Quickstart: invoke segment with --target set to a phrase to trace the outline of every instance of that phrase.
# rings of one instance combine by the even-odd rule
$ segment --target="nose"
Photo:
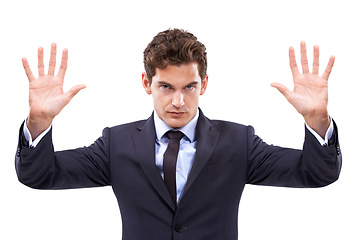
[[[173,106],[177,108],[182,107],[184,104],[184,97],[182,93],[177,91],[173,96],[172,103]]]

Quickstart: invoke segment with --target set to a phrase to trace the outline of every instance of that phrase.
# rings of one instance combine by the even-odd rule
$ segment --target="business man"
[[[303,116],[306,123],[304,150],[288,149],[265,144],[255,133],[252,127],[219,120],[209,120],[198,107],[199,96],[204,94],[208,84],[206,48],[192,34],[182,30],[173,29],[158,33],[144,51],[145,72],[141,75],[144,90],[153,97],[154,111],[149,119],[104,129],[102,137],[88,147],[58,152],[53,151],[51,124],[53,119],[85,85],[77,85],[64,94],[62,89],[64,76],[67,68],[68,51],[64,49],[58,75],[54,75],[56,62],[56,45],[52,43],[48,74],[44,74],[43,53],[42,47],[38,49],[38,78],[34,77],[25,58],[23,64],[29,80],[30,114],[21,128],[16,161],[16,168],[19,180],[30,187],[41,189],[60,189],[90,187],[111,185],[117,198],[121,212],[123,228],[123,240],[161,240],[174,239],[197,240],[238,240],[237,216],[240,198],[245,184],[252,184],[293,187],[319,187],[327,185],[338,179],[341,166],[341,154],[338,142],[337,128],[327,112],[328,92],[328,80],[335,58],[331,57],[324,73],[319,77],[319,48],[314,47],[313,73],[309,72],[305,42],[301,43],[302,74],[298,70],[293,48],[289,49],[290,63],[294,84],[293,91],[278,83],[272,83]]]

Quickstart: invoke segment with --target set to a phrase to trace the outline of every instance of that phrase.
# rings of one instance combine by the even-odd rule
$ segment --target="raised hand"
[[[33,138],[34,139],[46,129],[49,127],[53,120],[78,92],[86,87],[85,85],[77,85],[73,87],[67,92],[63,92],[63,85],[65,73],[67,68],[68,54],[68,49],[63,49],[61,64],[57,75],[54,75],[56,63],[56,45],[54,42],[51,47],[49,66],[47,76],[44,72],[43,53],[43,48],[38,48],[38,71],[39,75],[36,79],[30,68],[26,58],[22,59],[23,66],[29,81],[29,97],[30,113],[27,122],[27,126]]]
[[[306,50],[306,43],[301,41],[301,64],[303,73],[299,72],[295,56],[294,48],[290,47],[289,51],[290,67],[292,72],[294,85],[294,91],[290,90],[282,84],[278,83],[272,83],[271,86],[279,90],[286,98],[304,118],[307,124],[322,137],[324,138],[327,130],[330,124],[330,120],[327,108],[328,100],[328,79],[335,61],[335,57],[331,55],[327,66],[322,76],[319,76],[319,47],[314,45],[314,57],[312,74],[309,72],[309,68]]]

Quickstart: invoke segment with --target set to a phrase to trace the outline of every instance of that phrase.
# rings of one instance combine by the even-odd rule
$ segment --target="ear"
[[[208,83],[208,75],[206,75],[202,81],[200,93],[200,95],[203,95],[205,93]]]
[[[144,71],[142,74],[142,84],[146,92],[146,93],[150,95],[152,93],[151,88],[151,84],[149,82],[147,74]]]

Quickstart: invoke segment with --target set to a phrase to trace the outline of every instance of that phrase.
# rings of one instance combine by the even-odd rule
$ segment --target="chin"
[[[181,128],[185,126],[188,122],[180,120],[177,121],[176,119],[172,120],[171,118],[170,120],[165,123],[170,127],[175,128]]]

